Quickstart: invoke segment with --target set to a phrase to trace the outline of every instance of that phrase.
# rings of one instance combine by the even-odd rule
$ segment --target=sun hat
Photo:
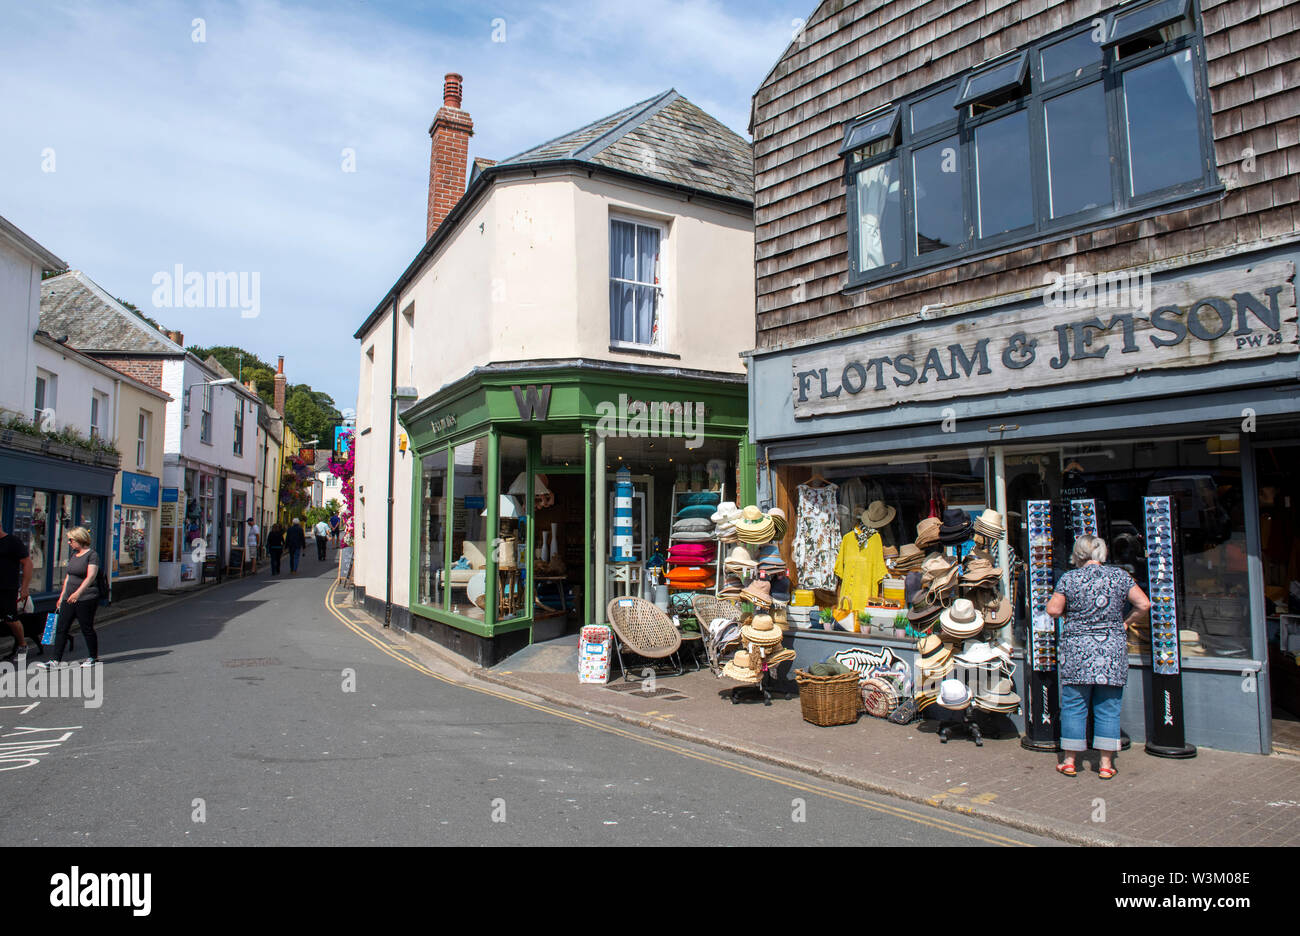
[[[958,639],[964,639],[974,636],[982,631],[984,626],[983,616],[974,607],[973,603],[966,599],[960,598],[953,602],[952,607],[944,611],[940,615],[941,626],[945,633]]]
[[[727,521],[740,512],[735,502],[726,502],[722,502],[709,518],[715,523],[722,523]]]
[[[992,509],[986,509],[974,522],[974,531],[992,539],[1001,539],[1005,534],[1005,529],[1001,513]]]
[[[749,569],[756,567],[756,561],[745,547],[737,545],[724,559],[724,567],[730,567],[734,566]]]
[[[1020,706],[1021,698],[1015,691],[1012,681],[1005,677],[990,685],[981,685],[979,693],[975,697],[976,705],[981,708],[996,711],[1010,711]]]
[[[923,665],[941,658],[945,653],[948,646],[936,634],[929,634],[917,641],[917,653]]]
[[[904,595],[906,603],[910,605],[917,601],[922,594],[926,591],[926,587],[922,583],[923,576],[921,572],[917,571],[911,571],[906,576],[904,580]]]
[[[978,641],[966,644],[960,654],[956,655],[956,659],[961,662],[977,666],[995,661],[1000,661],[1004,657],[993,646],[987,643]]]
[[[880,529],[891,523],[896,514],[895,508],[886,506],[883,501],[877,500],[871,502],[867,508],[860,513],[860,520],[865,529]]]
[[[743,584],[740,577],[736,575],[728,575],[724,580],[723,584],[719,592],[719,597],[738,597],[742,594]]]
[[[978,585],[988,582],[996,581],[1001,578],[1003,570],[994,566],[989,559],[977,558],[968,562],[965,569],[960,576],[961,583],[965,585]]]
[[[771,616],[765,613],[757,613],[748,624],[742,625],[741,630],[742,641],[761,645],[779,643],[783,638],[783,631],[774,622]]]
[[[939,531],[941,527],[941,521],[934,517],[927,517],[918,523],[915,545],[923,551],[939,542]]]
[[[775,524],[770,516],[765,516],[757,506],[750,505],[744,508],[741,517],[735,521],[736,535],[741,541],[754,544],[766,543],[771,540],[775,531]]]
[[[931,624],[943,612],[944,607],[934,599],[930,592],[926,591],[918,602],[914,603],[907,612],[907,617],[914,627],[925,627]]]
[[[779,540],[783,539],[788,528],[788,521],[784,511],[778,507],[774,507],[768,513],[768,517],[773,521],[774,529],[774,538]]]
[[[1005,597],[999,597],[996,603],[985,607],[984,613],[986,626],[999,627],[1003,626],[1011,621],[1013,609],[1010,601]]]
[[[936,700],[937,704],[945,708],[956,710],[963,710],[971,703],[972,693],[968,686],[956,679],[946,679],[941,683],[938,696]]]
[[[913,543],[905,543],[899,550],[898,554],[893,563],[893,568],[897,571],[910,571],[914,569],[919,569],[925,557],[924,552]]]
[[[745,651],[737,651],[733,659],[725,664],[722,670],[723,675],[735,681],[745,683],[758,683],[761,679],[761,675],[752,665],[751,655]],[[739,664],[738,659],[744,659],[744,665]]]
[[[969,539],[973,528],[973,523],[966,512],[959,508],[950,508],[945,510],[943,520],[939,530],[939,542],[945,545],[950,545],[964,542]]]
[[[789,603],[791,590],[789,577],[782,575],[770,579],[771,595],[773,601],[779,604],[785,604]]]
[[[753,604],[764,607],[770,607],[772,603],[770,584],[767,580],[757,579],[748,584],[742,591],[742,596]]]

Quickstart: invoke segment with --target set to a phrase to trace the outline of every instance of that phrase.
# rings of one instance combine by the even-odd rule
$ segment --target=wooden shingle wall
[[[844,122],[1056,31],[1116,8],[1113,0],[890,0],[827,0],[811,15],[801,42],[792,45],[757,91],[754,100],[754,141],[758,349],[824,338],[841,331],[915,313],[925,304],[957,304],[1041,286],[1069,262],[1090,273],[1127,268],[1296,231],[1300,222],[1300,0],[1198,0],[1203,21],[1218,175],[1228,191],[1212,204],[1134,221],[961,264],[847,295],[848,251],[843,161],[838,154]],[[1244,171],[1248,149],[1254,152],[1253,171]]]

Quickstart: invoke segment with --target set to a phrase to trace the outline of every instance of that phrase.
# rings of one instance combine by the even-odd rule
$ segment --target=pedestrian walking
[[[253,517],[247,520],[248,531],[247,540],[248,549],[251,554],[251,558],[252,566],[251,570],[252,574],[256,574],[258,570],[258,559],[260,536],[260,530]]]
[[[266,543],[271,565],[270,571],[272,576],[280,576],[281,558],[285,545],[285,538],[283,530],[279,523],[275,523],[268,534]]]
[[[56,606],[57,620],[53,659],[46,666],[53,668],[61,665],[73,621],[79,625],[89,656],[80,664],[85,667],[94,665],[98,660],[98,641],[94,629],[94,619],[100,597],[99,584],[101,561],[99,555],[92,547],[90,533],[83,527],[75,527],[67,535],[71,554],[65,566],[62,589]]]
[[[318,556],[318,560],[325,560],[330,531],[329,524],[322,518],[314,527],[314,532]]]
[[[1050,617],[1063,617],[1058,649],[1061,720],[1060,746],[1065,755],[1056,768],[1063,776],[1076,776],[1076,754],[1087,749],[1087,718],[1090,710],[1093,717],[1093,747],[1100,752],[1100,779],[1115,777],[1114,755],[1120,748],[1120,715],[1122,695],[1129,669],[1126,630],[1134,627],[1149,613],[1150,600],[1127,571],[1117,566],[1104,564],[1108,555],[1106,543],[1100,537],[1086,536],[1076,538],[1071,557],[1076,568],[1063,574],[1045,610]],[[1125,618],[1124,607],[1126,599],[1133,609]]]
[[[0,526],[0,620],[7,625],[14,639],[14,646],[4,660],[11,661],[30,652],[39,654],[43,652],[38,642],[27,642],[21,619],[22,609],[28,598],[33,566],[26,544],[19,537],[9,534]]]
[[[296,575],[302,551],[305,547],[305,536],[300,517],[294,517],[286,536],[286,546],[289,552],[291,575]]]
[[[329,524],[331,532],[335,541],[336,549],[339,545],[339,536],[341,532],[341,519],[337,512],[333,512],[330,517]]]

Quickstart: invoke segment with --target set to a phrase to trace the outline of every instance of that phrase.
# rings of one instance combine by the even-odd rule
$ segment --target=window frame
[[[202,388],[201,401],[200,441],[205,444],[212,445],[212,420],[213,388],[211,384],[205,383]]]
[[[843,153],[846,193],[848,273],[846,292],[887,280],[924,273],[1042,241],[1057,239],[1102,222],[1120,223],[1124,218],[1205,195],[1221,188],[1213,155],[1213,135],[1201,16],[1196,4],[1188,4],[1189,32],[1121,57],[1118,46],[1101,42],[1098,63],[1045,81],[1041,55],[1052,46],[1094,31],[1094,18],[1056,30],[1008,54],[872,110],[844,125],[842,140],[847,142],[857,128],[879,118],[894,106],[901,109],[893,147],[869,154],[851,151]],[[1125,120],[1124,76],[1131,70],[1186,50],[1191,55],[1201,172],[1199,178],[1131,197],[1130,155]],[[1057,217],[1051,215],[1047,110],[1053,99],[1101,82],[1107,122],[1106,141],[1110,172],[1110,202]],[[980,127],[1024,109],[1028,115],[1032,223],[1007,232],[980,236],[975,134]],[[914,153],[955,133],[958,139],[965,238],[960,245],[924,254],[917,253]],[[899,261],[862,271],[859,250],[858,172],[893,159],[899,159],[904,250]],[[975,116],[969,103],[954,108],[954,119],[913,132],[913,107],[945,95],[955,102],[972,76],[1023,55],[1027,64],[1023,94]],[[1101,15],[1107,38],[1112,32],[1115,17],[1151,5],[1126,3]]]
[[[244,415],[245,401],[242,396],[237,395],[234,410],[233,442],[232,447],[233,454],[242,457],[244,450]]]
[[[151,416],[150,412],[141,408],[138,412],[137,429],[137,468],[148,468],[148,438],[150,430]]]
[[[57,424],[57,402],[58,378],[56,373],[38,367],[35,375],[33,402],[33,424],[39,427],[43,421],[43,415],[46,410],[54,411]],[[37,406],[38,396],[40,401]]]
[[[611,283],[616,282],[639,286],[651,286],[655,287],[658,316],[658,341],[649,343],[630,341],[615,337],[612,327],[613,321],[613,308],[607,304],[606,315],[610,325],[609,347],[614,350],[670,352],[667,327],[669,308],[667,284],[668,279],[666,251],[669,235],[669,226],[668,222],[630,214],[610,212],[606,229],[607,260],[605,270],[609,270],[610,233],[615,222],[654,229],[659,233],[659,247],[657,257],[659,283],[630,280],[606,274],[606,290]]]

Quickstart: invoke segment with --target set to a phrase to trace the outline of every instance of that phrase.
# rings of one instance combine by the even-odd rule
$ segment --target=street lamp
[[[214,380],[206,380],[194,383],[183,388],[183,407],[185,419],[185,425],[188,425],[188,419],[190,404],[190,392],[194,387],[201,386],[210,386],[212,387],[229,385],[237,383],[236,378],[232,377],[227,377]]]

